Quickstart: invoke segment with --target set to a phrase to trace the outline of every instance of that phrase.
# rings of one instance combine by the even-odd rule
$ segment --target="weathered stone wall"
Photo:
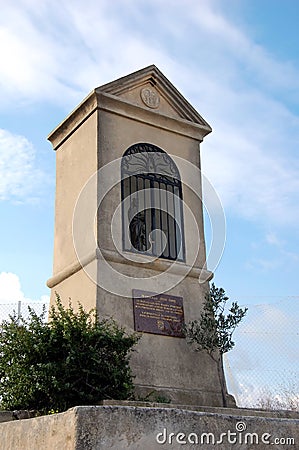
[[[245,411],[234,409],[217,409],[210,408],[206,411],[183,409],[178,409],[170,406],[163,407],[156,404],[155,407],[107,405],[101,406],[86,406],[76,407],[60,414],[4,423],[0,423],[0,450],[70,450],[127,449],[134,450],[177,449],[182,448],[189,449],[199,447],[205,449],[216,448],[220,450],[235,449],[268,449],[272,443],[275,449],[296,449],[299,441],[299,414],[290,414],[293,418],[282,417],[282,413],[272,414],[255,411]]]

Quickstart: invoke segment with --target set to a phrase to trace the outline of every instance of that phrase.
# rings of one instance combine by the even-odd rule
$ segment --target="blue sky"
[[[227,221],[226,246],[221,262],[215,272],[215,283],[225,288],[227,294],[243,303],[276,302],[280,297],[298,296],[299,190],[299,62],[297,28],[299,5],[296,0],[172,0],[56,1],[18,0],[11,2],[0,0],[1,11],[0,22],[0,130],[0,301],[7,301],[24,298],[36,300],[50,293],[44,283],[52,274],[55,174],[55,153],[46,139],[49,132],[95,87],[153,63],[160,69],[212,126],[214,132],[206,138],[202,146],[202,169],[221,197]]]

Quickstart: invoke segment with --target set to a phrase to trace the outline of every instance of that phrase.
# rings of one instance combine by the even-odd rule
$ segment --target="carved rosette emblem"
[[[155,109],[157,109],[159,106],[160,102],[160,98],[157,92],[149,88],[142,88],[140,92],[141,98],[144,104],[150,108]]]

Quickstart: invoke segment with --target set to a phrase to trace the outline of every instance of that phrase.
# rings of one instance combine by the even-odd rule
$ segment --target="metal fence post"
[[[19,300],[18,303],[18,309],[17,313],[18,323],[18,325],[21,317],[21,300]]]

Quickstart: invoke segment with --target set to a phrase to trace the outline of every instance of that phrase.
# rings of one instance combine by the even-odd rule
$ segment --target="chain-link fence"
[[[225,368],[228,390],[235,396],[238,406],[253,407],[299,409],[299,297],[274,298],[269,304],[248,305],[248,313],[234,334],[235,348],[225,355]],[[242,299],[238,299],[238,303],[242,304]]]
[[[41,315],[45,307],[45,320],[47,320],[49,306],[49,302],[41,301],[29,301],[24,300],[20,301],[6,303],[0,303],[0,324],[4,320],[8,320],[10,316],[14,315],[19,316],[23,316],[21,317],[27,318],[29,314],[29,308],[32,308],[36,314]]]

